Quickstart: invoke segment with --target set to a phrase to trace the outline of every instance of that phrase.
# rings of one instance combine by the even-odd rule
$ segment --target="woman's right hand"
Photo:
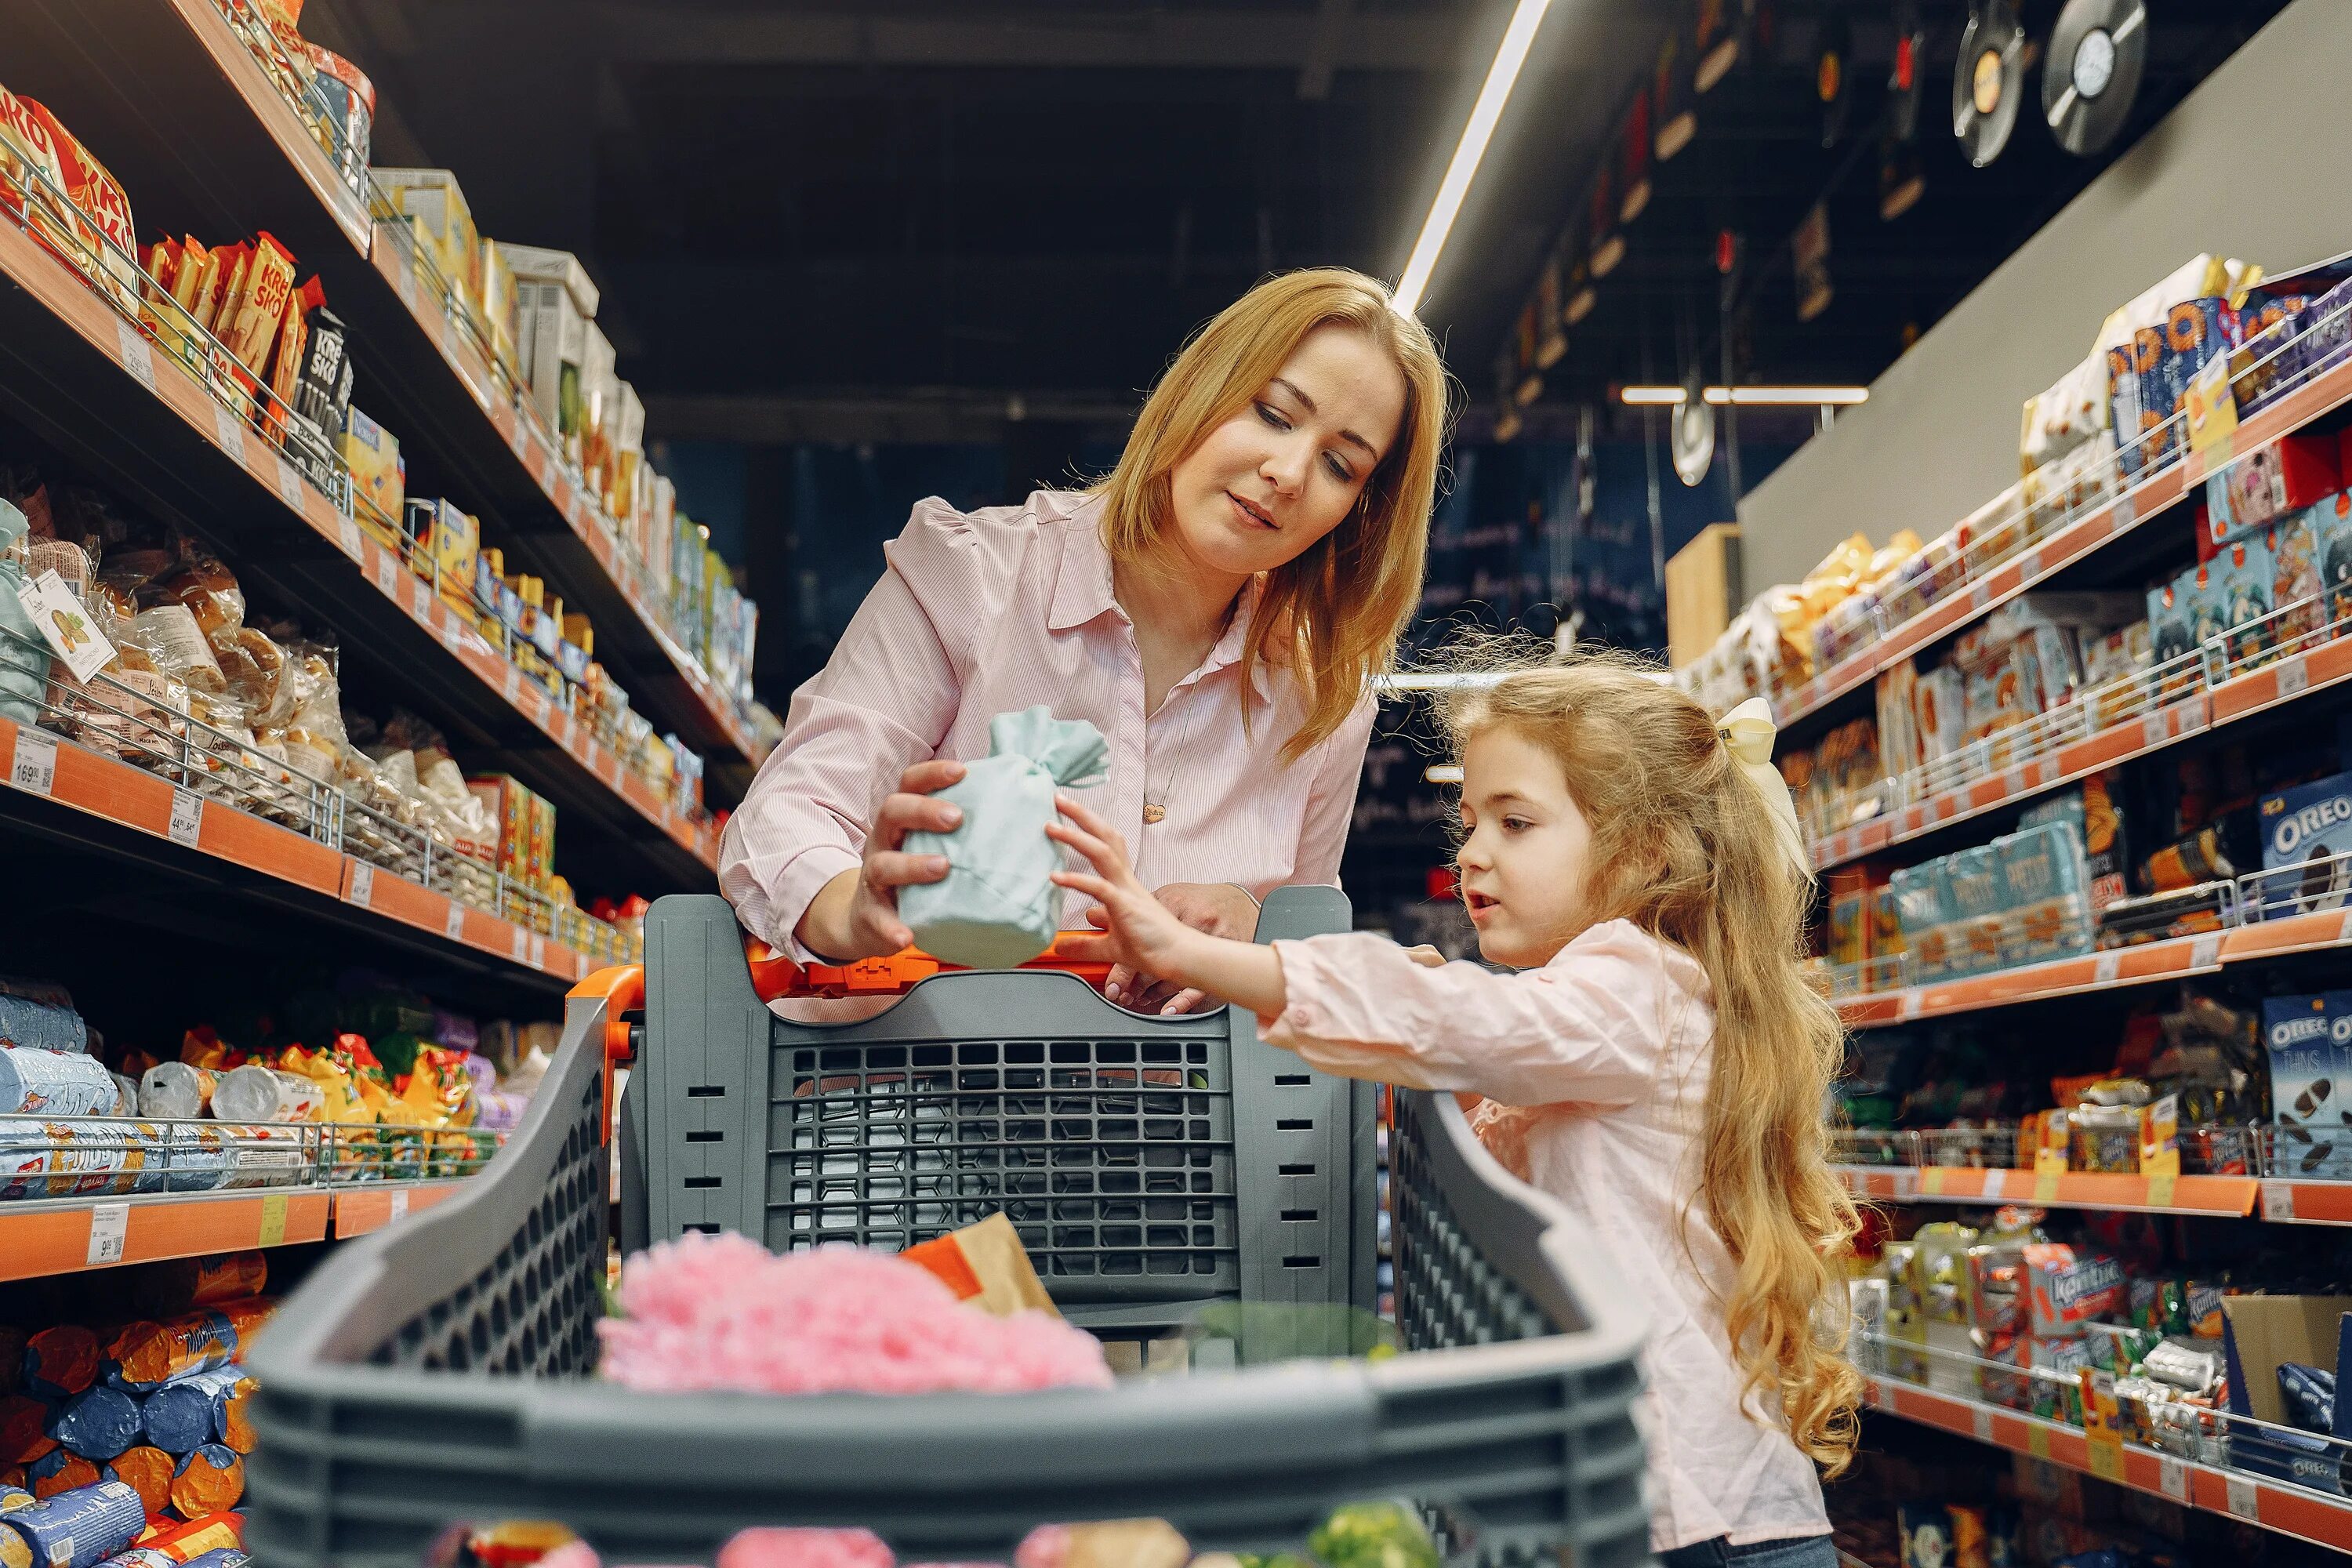
[[[912,944],[913,935],[898,916],[897,899],[899,887],[940,881],[950,871],[946,857],[910,855],[902,848],[907,835],[911,831],[950,832],[962,821],[961,808],[930,796],[965,777],[965,764],[951,759],[935,759],[907,767],[895,792],[883,802],[868,832],[861,865],[831,879],[812,901],[795,933],[802,945],[823,958],[842,963],[898,952]]]

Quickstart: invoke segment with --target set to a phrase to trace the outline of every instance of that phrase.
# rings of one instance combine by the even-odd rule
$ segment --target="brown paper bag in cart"
[[[1001,1211],[978,1223],[905,1249],[900,1256],[923,1267],[943,1281],[961,1300],[996,1316],[1008,1317],[1031,1309],[1059,1316],[1025,1252],[1014,1226]]]

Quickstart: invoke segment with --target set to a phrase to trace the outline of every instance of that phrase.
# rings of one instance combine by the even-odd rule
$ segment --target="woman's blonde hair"
[[[1583,910],[1590,924],[1621,918],[1693,955],[1709,978],[1717,1022],[1695,1199],[1737,1263],[1738,1278],[1726,1306],[1727,1332],[1753,1396],[1774,1390],[1794,1440],[1832,1476],[1848,1464],[1858,1432],[1854,1410],[1862,1380],[1842,1355],[1846,1305],[1840,1263],[1858,1226],[1856,1209],[1827,1165],[1824,1100],[1844,1050],[1839,1018],[1799,967],[1810,878],[1793,866],[1771,815],[1702,707],[1632,658],[1597,653],[1507,675],[1490,689],[1453,693],[1444,726],[1456,753],[1479,733],[1506,728],[1555,756],[1591,832]]]
[[[1401,633],[1418,605],[1447,415],[1446,374],[1434,342],[1420,322],[1393,310],[1388,290],[1376,280],[1345,268],[1315,268],[1268,277],[1208,322],[1183,346],[1148,398],[1118,462],[1092,489],[1107,500],[1107,542],[1116,560],[1140,565],[1161,564],[1172,521],[1171,473],[1208,434],[1258,396],[1304,340],[1322,325],[1339,324],[1367,333],[1400,369],[1406,397],[1397,437],[1365,485],[1351,518],[1269,574],[1244,645],[1242,672],[1245,684],[1253,660],[1269,657],[1296,669],[1308,695],[1308,716],[1283,753],[1294,760],[1334,731],[1355,707],[1370,677],[1391,668]]]

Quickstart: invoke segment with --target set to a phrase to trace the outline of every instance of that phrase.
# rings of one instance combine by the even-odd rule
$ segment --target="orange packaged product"
[[[26,1465],[54,1449],[58,1445],[44,1431],[49,1412],[42,1401],[22,1394],[0,1395],[0,1464]]]
[[[44,1330],[29,1337],[25,1356],[25,1378],[29,1393],[45,1398],[61,1399],[87,1391],[96,1380],[100,1363],[100,1346],[95,1332],[81,1325],[61,1325]]]
[[[41,104],[26,99],[28,109],[47,119],[64,177],[66,195],[84,222],[77,226],[77,234],[85,250],[79,263],[126,312],[137,310],[140,277],[135,226],[126,194],[104,165]]]
[[[19,99],[0,86],[0,208],[22,216],[37,239],[69,263],[74,254],[73,226],[66,196],[64,173],[47,114],[35,114],[28,100]]]
[[[101,1479],[96,1464],[69,1451],[59,1449],[46,1457],[44,1460],[27,1468],[33,1482],[32,1489],[37,1499],[45,1500],[63,1493],[98,1485]]]
[[[159,1448],[143,1444],[128,1449],[109,1462],[105,1476],[126,1483],[136,1490],[149,1517],[161,1515],[170,1505],[171,1486],[177,1466],[172,1455]]]
[[[245,1482],[242,1457],[222,1444],[206,1443],[182,1458],[169,1492],[172,1504],[185,1518],[226,1510],[243,1499]]]
[[[293,295],[295,258],[270,233],[262,230],[254,247],[236,313],[216,336],[243,366],[257,377],[266,370],[268,353],[276,341],[288,303]]]
[[[238,1358],[247,1341],[265,1325],[277,1305],[272,1299],[252,1299],[229,1302],[160,1321],[135,1321],[121,1329],[108,1347],[109,1356],[117,1363],[121,1383],[132,1393],[145,1394],[175,1377],[227,1365]]]
[[[198,1515],[184,1522],[167,1518],[152,1520],[133,1544],[138,1547],[163,1553],[180,1563],[188,1563],[211,1551],[242,1549],[243,1515],[231,1511],[216,1511]]]

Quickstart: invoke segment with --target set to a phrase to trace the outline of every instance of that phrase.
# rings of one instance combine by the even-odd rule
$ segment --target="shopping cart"
[[[1448,1096],[1398,1095],[1392,1163],[1399,1357],[1349,1360],[1371,1287],[1373,1142],[1366,1091],[1259,1045],[1246,1012],[1147,1019],[1108,1005],[1073,973],[942,973],[918,982],[894,1008],[853,1025],[788,1024],[760,995],[811,978],[772,958],[761,986],[722,900],[666,898],[647,916],[646,969],[605,970],[572,994],[562,1047],[522,1125],[488,1173],[428,1214],[342,1247],[289,1300],[250,1354],[258,1447],[248,1463],[247,1539],[265,1568],[392,1568],[451,1560],[465,1529],[510,1520],[561,1520],[618,1563],[707,1562],[741,1527],[865,1525],[911,1562],[1000,1562],[1039,1522],[1160,1516],[1203,1550],[1292,1551],[1339,1504],[1386,1498],[1415,1501],[1464,1563],[1528,1563],[1565,1548],[1580,1568],[1646,1560],[1641,1447],[1632,1420],[1639,1325],[1597,1278],[1574,1221],[1488,1158]],[[1114,1390],[886,1398],[637,1394],[593,1380],[606,1246],[612,1060],[635,1055],[624,1125],[624,1228],[634,1236],[734,1227],[780,1248],[840,1239],[901,1247],[1002,1209],[1019,1227],[1057,1305],[1108,1340],[1184,1344],[1192,1375],[1126,1378]],[[1347,905],[1332,889],[1285,889],[1265,900],[1260,940],[1345,926]]]

